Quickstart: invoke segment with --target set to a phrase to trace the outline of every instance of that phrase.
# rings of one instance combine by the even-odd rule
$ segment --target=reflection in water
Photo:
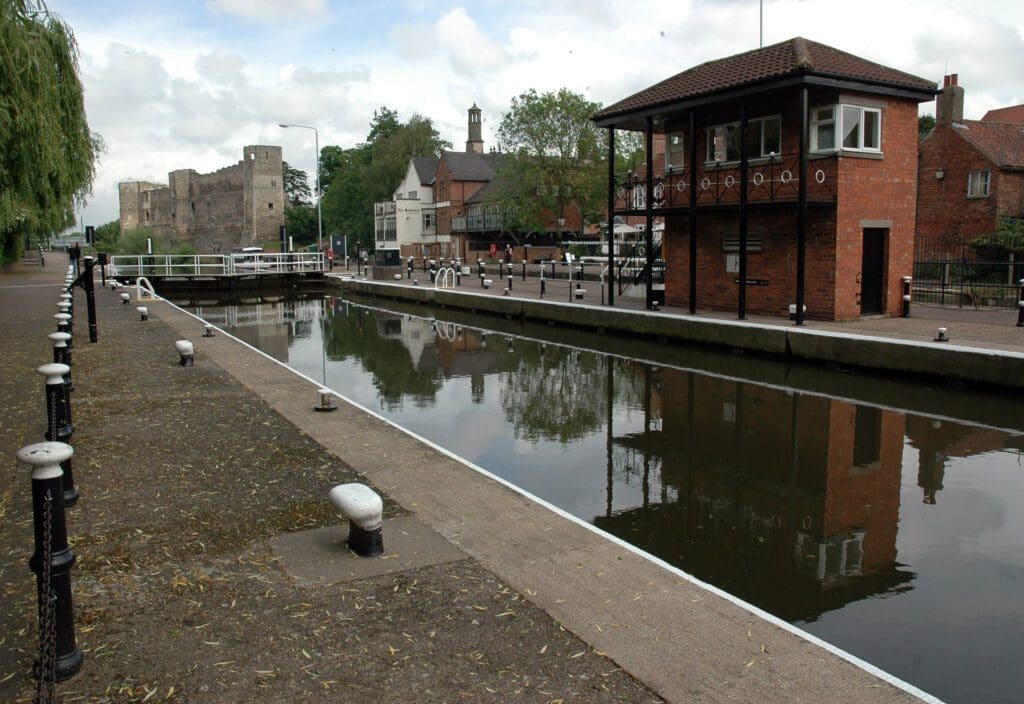
[[[1017,428],[1019,409],[1000,400],[980,399],[865,379],[785,367],[777,363],[702,354],[712,373],[697,371],[697,352],[665,364],[586,350],[606,343],[580,333],[571,336],[577,347],[356,305],[339,298],[200,310],[201,315],[363,405],[380,408],[390,419],[645,550],[949,700],[1015,701],[1024,681],[1011,656],[1024,633],[1024,609],[1017,594],[1024,574],[1024,485],[1020,465],[1021,433],[988,426],[995,417],[1005,428]],[[788,384],[790,377],[804,381],[803,390]]]

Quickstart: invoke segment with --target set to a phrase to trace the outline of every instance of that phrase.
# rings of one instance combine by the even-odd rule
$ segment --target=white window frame
[[[991,176],[991,170],[980,170],[968,172],[967,191],[967,198],[987,198],[990,196]]]
[[[882,154],[882,109],[847,103],[838,103],[811,109],[810,130],[811,152],[852,152],[878,154]],[[845,145],[845,123],[847,111],[856,112],[857,125],[854,146]],[[832,126],[833,136],[833,145],[824,147],[819,144],[819,127]],[[876,116],[874,135],[875,146],[865,146],[869,141],[865,132],[867,114]],[[827,110],[832,112],[830,117],[823,117]]]
[[[666,136],[666,149],[665,153],[666,165],[666,169],[680,171],[685,168],[685,141],[684,134],[681,130],[680,132],[670,133]]]
[[[756,153],[747,155],[748,160],[767,158],[778,155],[781,151],[782,140],[781,115],[776,114],[755,118],[748,120],[748,131],[754,129],[758,130],[757,135],[758,148]],[[714,142],[719,130],[726,130],[726,135],[730,126],[737,134],[740,129],[740,122],[736,121],[705,127],[705,165],[732,163],[738,163],[740,159],[729,159],[727,150],[724,159],[718,160],[713,157],[715,151]],[[765,144],[765,124],[772,121],[777,121],[779,125],[779,151],[771,150],[766,151]]]

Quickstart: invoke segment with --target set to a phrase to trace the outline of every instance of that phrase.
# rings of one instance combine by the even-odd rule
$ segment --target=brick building
[[[172,243],[190,243],[197,253],[223,252],[239,245],[260,245],[279,241],[281,227],[284,223],[284,193],[282,151],[278,146],[250,145],[243,148],[243,161],[209,174],[201,174],[191,169],[182,169],[168,173],[168,185],[137,181],[119,183],[120,232],[142,226]]]
[[[594,119],[604,128],[645,132],[650,158],[642,173],[610,174],[609,210],[615,215],[646,217],[649,233],[655,217],[665,217],[666,304],[735,311],[741,320],[748,312],[784,316],[793,304],[802,323],[804,305],[808,318],[844,320],[875,314],[897,314],[901,301],[901,276],[911,274],[917,178],[917,106],[935,96],[935,83],[803,38],[798,38],[693,67],[603,109]],[[665,136],[665,151],[660,156],[653,146],[655,134]],[[653,265],[653,247],[648,247],[648,267]],[[648,286],[648,304],[655,302]]]
[[[917,226],[917,259],[956,260],[974,255],[969,243],[979,236],[992,234],[1002,217],[1024,218],[1024,105],[989,111],[981,120],[963,120],[964,89],[958,85],[957,73],[945,77],[943,89],[936,99],[936,124],[919,146]]]

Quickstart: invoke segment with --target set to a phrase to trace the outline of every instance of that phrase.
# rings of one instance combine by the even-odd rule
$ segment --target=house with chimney
[[[935,83],[808,39],[798,38],[694,66],[604,108],[593,118],[614,140],[615,130],[642,131],[649,157],[641,170],[617,174],[609,163],[609,216],[643,217],[649,239],[655,217],[664,217],[665,303],[690,309],[734,311],[741,320],[751,313],[813,319],[846,320],[873,315],[897,315],[901,307],[902,277],[912,271],[917,181],[917,105],[935,98]],[[646,270],[653,273],[653,241],[646,248]],[[650,272],[647,287],[648,307],[656,304]],[[661,155],[653,146],[658,135],[666,140]]]
[[[436,215],[433,196],[433,184],[439,161],[437,157],[413,157],[409,161],[404,178],[394,192],[392,200],[375,203],[375,252],[392,252],[391,256],[385,255],[374,260],[410,256],[421,257],[433,247],[439,247],[442,239],[438,237],[436,226]],[[442,242],[449,242],[446,236]]]
[[[1024,218],[1024,105],[989,110],[981,120],[964,120],[964,89],[958,85],[958,74],[944,77],[943,88],[937,97],[935,126],[921,142],[919,148],[916,258],[920,260],[941,261],[974,259],[974,251],[970,244],[976,238],[993,233],[1003,218]]]

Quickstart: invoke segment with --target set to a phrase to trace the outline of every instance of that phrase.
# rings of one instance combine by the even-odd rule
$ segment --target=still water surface
[[[1020,646],[1024,641],[1024,414],[1015,399],[983,396],[697,350],[685,350],[462,315],[447,323],[425,308],[319,299],[198,308],[197,313],[339,393],[626,541],[885,669],[949,702],[1020,702],[1024,686]]]

